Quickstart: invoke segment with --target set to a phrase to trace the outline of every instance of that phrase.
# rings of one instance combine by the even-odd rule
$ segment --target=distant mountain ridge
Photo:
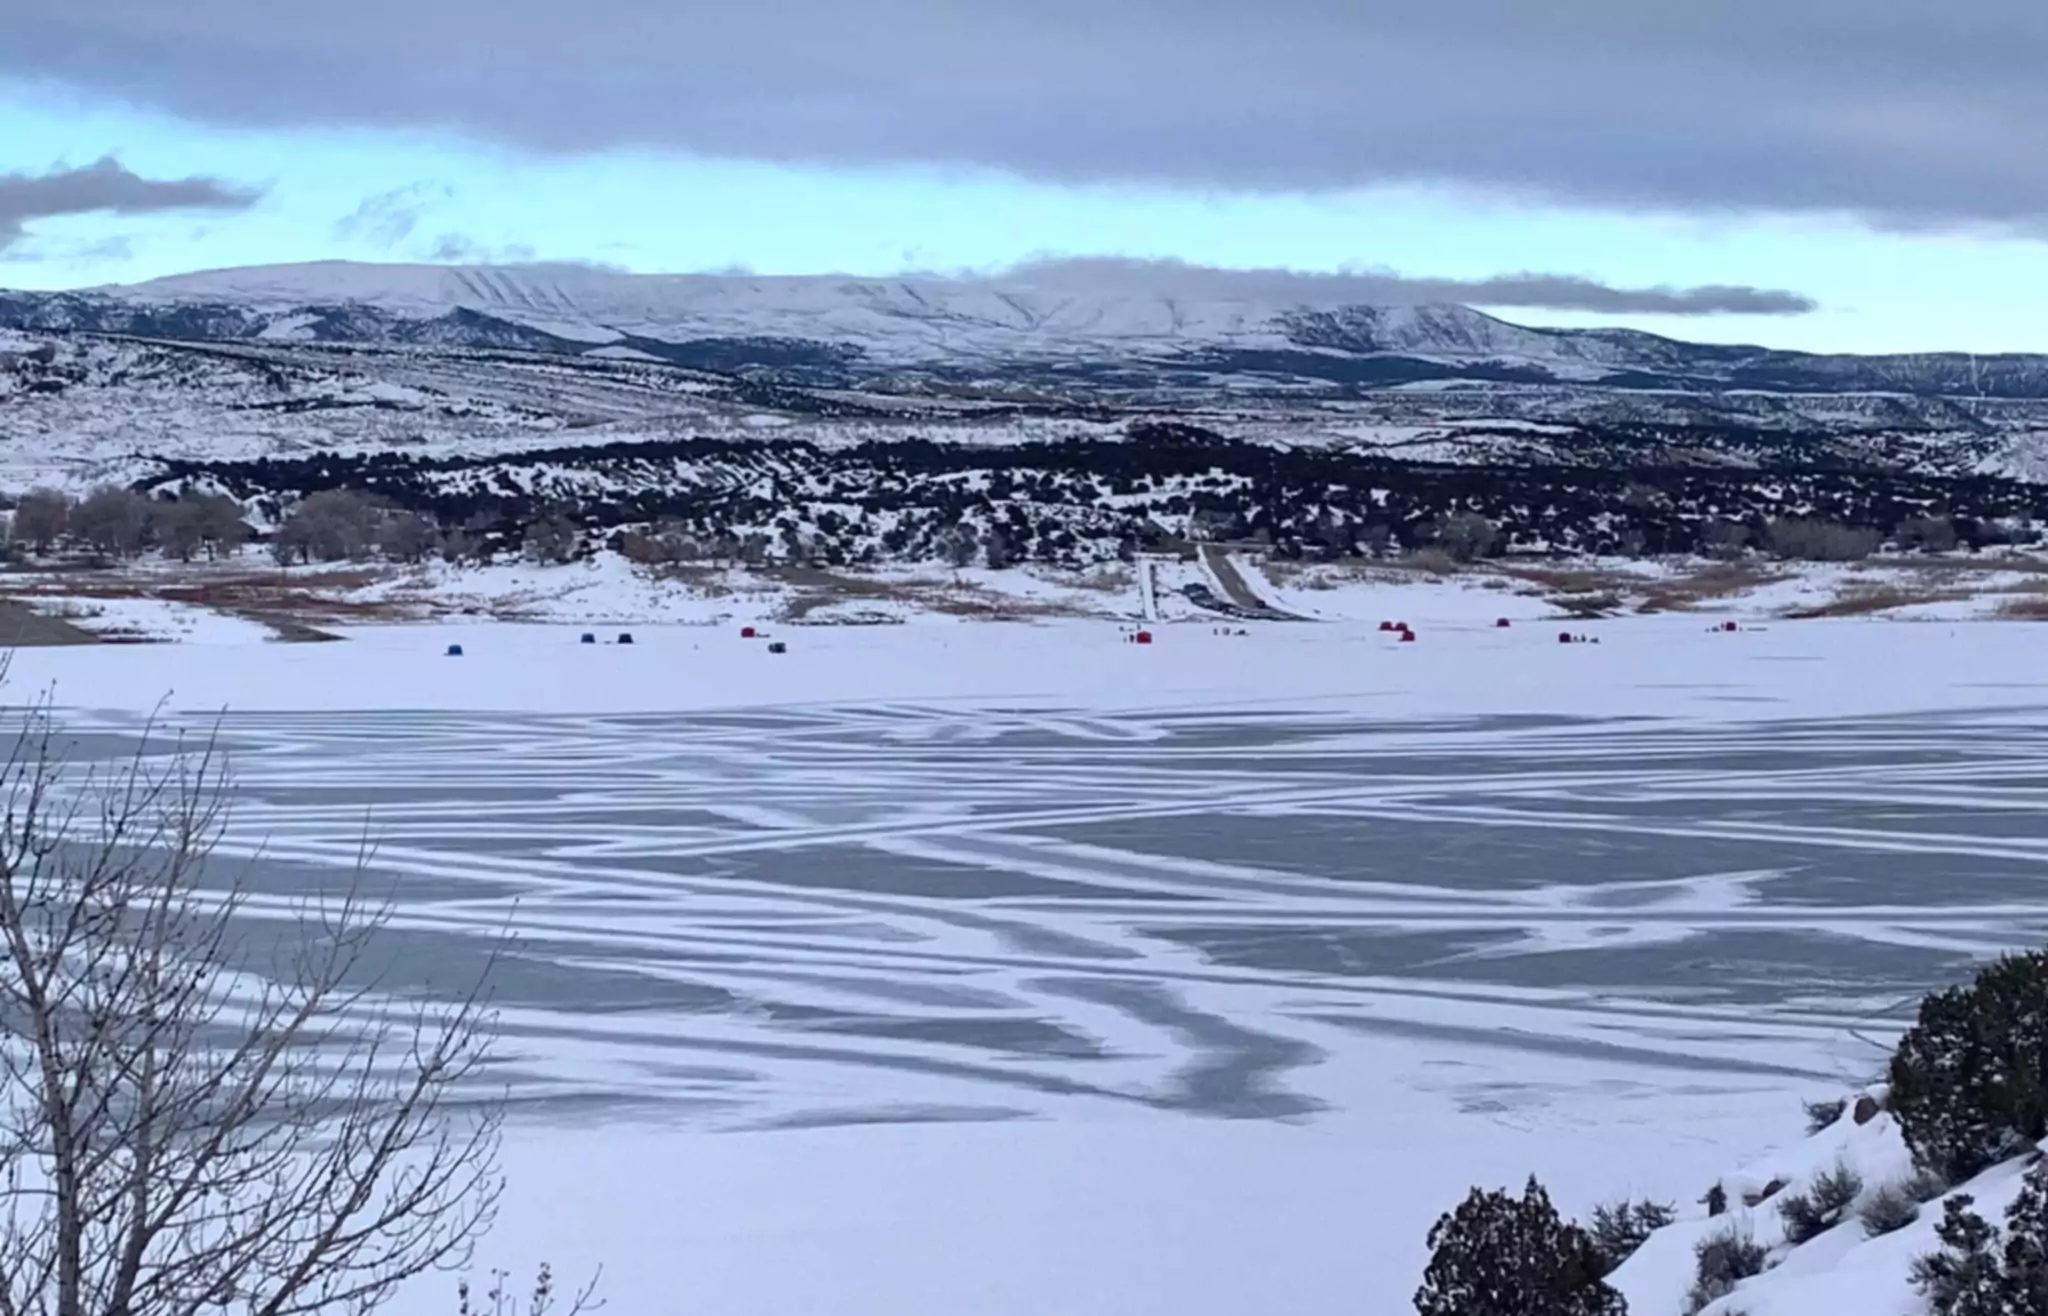
[[[1331,301],[1256,301],[1107,285],[1092,291],[1020,281],[931,278],[856,279],[838,276],[635,275],[573,265],[464,267],[325,262],[202,272],[132,285],[59,293],[0,292],[0,329],[64,331],[200,342],[302,343],[642,357],[688,365],[715,342],[726,368],[816,372],[810,383],[843,387],[908,370],[954,380],[1056,380],[1082,394],[1283,389],[1342,393],[1461,381],[1633,392],[1885,395],[1965,404],[2048,400],[2048,355],[1943,353],[1857,356],[1696,344],[1629,329],[1531,329],[1458,305],[1373,306]]]

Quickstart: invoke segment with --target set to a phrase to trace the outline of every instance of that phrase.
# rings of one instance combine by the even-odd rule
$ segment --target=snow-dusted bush
[[[1903,1037],[1890,1063],[1891,1107],[1916,1163],[1956,1184],[2048,1135],[2048,954],[2033,952],[2003,957],[1983,969],[1972,983],[1935,992],[1922,1000],[1916,1024]]]
[[[1637,1251],[1652,1232],[1670,1225],[1677,1218],[1674,1206],[1647,1201],[1624,1200],[1610,1205],[1604,1204],[1595,1207],[1590,1229],[1591,1237],[1605,1259],[1604,1273],[1611,1273]]]
[[[1531,1176],[1522,1197],[1475,1188],[1457,1209],[1441,1217],[1428,1236],[1432,1257],[1414,1302],[1420,1316],[1627,1316],[1623,1297],[1604,1282],[1605,1259],[1589,1234],[1559,1216],[1541,1185]]]
[[[2000,1294],[2004,1279],[2002,1264],[1995,1247],[1998,1231],[1973,1210],[1974,1198],[1962,1193],[1946,1201],[1944,1218],[1936,1231],[1942,1245],[1939,1251],[1917,1258],[1912,1271],[1913,1283],[1939,1316],[2005,1316]]]
[[[1807,1117],[1806,1130],[1809,1135],[1818,1134],[1838,1121],[1848,1107],[1846,1097],[1805,1102],[1804,1109]]]
[[[1778,1201],[1778,1209],[1783,1221],[1787,1240],[1795,1245],[1807,1241],[1832,1227],[1843,1219],[1849,1207],[1862,1192],[1863,1180],[1856,1171],[1845,1163],[1839,1162],[1832,1169],[1816,1176],[1805,1192],[1787,1194]]]
[[[2037,1160],[2025,1175],[2020,1192],[2008,1203],[2002,1232],[1974,1212],[1974,1198],[1964,1193],[1947,1200],[1943,1222],[1936,1229],[1941,1248],[1915,1260],[1912,1280],[1938,1316],[2041,1316],[2048,1311],[2048,1161]]]
[[[1919,1203],[1910,1187],[1905,1182],[1893,1182],[1879,1185],[1859,1207],[1857,1213],[1866,1237],[1878,1237],[1907,1227],[1918,1219]]]
[[[1694,1312],[1732,1291],[1739,1281],[1760,1274],[1764,1267],[1768,1252],[1746,1230],[1731,1227],[1701,1239],[1695,1247],[1695,1278],[1690,1291],[1688,1310]]]

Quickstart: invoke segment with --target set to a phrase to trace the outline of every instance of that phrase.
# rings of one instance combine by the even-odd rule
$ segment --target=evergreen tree
[[[1623,1296],[1603,1282],[1606,1259],[1588,1234],[1559,1216],[1541,1185],[1532,1177],[1520,1199],[1501,1191],[1474,1190],[1458,1208],[1439,1219],[1427,1238],[1433,1256],[1414,1300],[1419,1316],[1627,1316]]]

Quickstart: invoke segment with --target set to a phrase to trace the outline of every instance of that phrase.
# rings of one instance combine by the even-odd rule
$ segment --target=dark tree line
[[[693,439],[538,449],[492,457],[328,453],[230,462],[170,462],[148,488],[218,487],[274,518],[310,495],[349,490],[492,551],[520,549],[536,526],[571,523],[584,543],[652,534],[717,555],[848,563],[907,558],[1091,561],[1190,538],[1264,543],[1281,556],[1340,556],[1444,548],[1464,557],[1504,553],[1723,554],[1754,550],[1836,560],[1864,555],[1883,544],[1933,551],[2035,539],[2034,524],[2048,521],[2048,487],[1989,476],[1938,477],[1830,463],[1760,469],[1647,463],[1598,466],[1418,463],[1325,448],[1285,448],[1227,439],[1187,424],[1138,423],[1127,439],[979,446],[914,439],[826,449],[804,441]]]

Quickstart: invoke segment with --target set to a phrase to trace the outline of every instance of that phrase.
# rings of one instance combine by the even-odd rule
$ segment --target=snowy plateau
[[[1892,1117],[1842,1118],[1802,1142],[1803,1102],[1863,1091],[1920,997],[2000,953],[2047,944],[2048,629],[2048,560],[2048,357],[1819,357],[1618,332],[1528,330],[1461,307],[1268,306],[1131,290],[955,281],[626,276],[584,269],[323,265],[227,271],[76,293],[0,293],[0,488],[224,493],[266,534],[306,495],[356,488],[483,547],[372,563],[50,553],[5,572],[10,691],[46,691],[87,754],[117,755],[140,734],[219,735],[237,791],[221,852],[263,878],[247,918],[284,919],[362,860],[395,892],[384,998],[433,998],[516,926],[494,982],[504,1045],[489,1082],[511,1086],[503,1211],[476,1264],[601,1283],[620,1316],[1397,1316],[1412,1312],[1431,1223],[1469,1191],[1542,1179],[1567,1215],[1630,1196],[1680,1207],[1615,1277],[1636,1316],[1681,1316],[1712,1184],[1771,1259],[1705,1316],[1920,1316],[1907,1274],[1938,1213],[1877,1239],[1847,1224],[1792,1247],[1770,1200],[1844,1161],[1876,1187],[1904,1166]],[[1955,546],[1825,563],[1702,549],[1715,530],[1803,520],[1886,539],[1917,517],[1950,525]],[[1466,564],[1428,555],[1432,525],[1482,516],[1505,550]],[[522,551],[537,516],[576,527],[563,562]],[[454,1311],[453,1279],[405,1289],[395,1316]],[[1994,1210],[2017,1190],[2009,1165],[1964,1188]],[[651,562],[644,538],[671,534],[691,552]]]

